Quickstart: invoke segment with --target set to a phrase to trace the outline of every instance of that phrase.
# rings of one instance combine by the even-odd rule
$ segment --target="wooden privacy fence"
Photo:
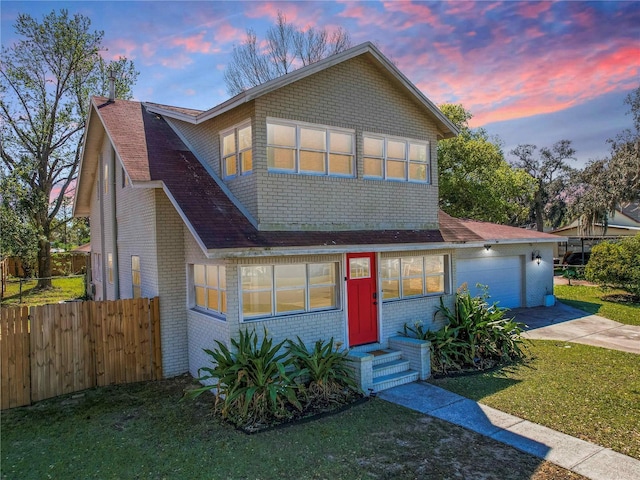
[[[0,309],[0,393],[2,409],[17,407],[48,398],[93,387],[158,379],[162,378],[159,309],[159,297],[151,299],[133,299],[113,301],[99,301],[75,302],[34,307],[12,307]]]

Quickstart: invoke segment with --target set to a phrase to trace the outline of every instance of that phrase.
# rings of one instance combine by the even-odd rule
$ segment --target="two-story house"
[[[214,347],[213,340],[227,342],[244,328],[266,329],[275,340],[300,336],[306,343],[329,337],[359,351],[380,350],[409,322],[423,321],[436,327],[433,314],[442,296],[450,304],[459,284],[488,284],[493,297],[505,306],[541,306],[545,293],[552,293],[552,248],[558,237],[510,227],[454,219],[438,210],[437,141],[457,134],[456,128],[408,79],[369,42],[239,94],[214,108],[204,111],[115,99],[92,98],[75,202],[75,216],[90,216],[93,285],[96,299],[160,296],[163,367],[166,376],[188,372],[194,375],[209,361],[201,349]]]

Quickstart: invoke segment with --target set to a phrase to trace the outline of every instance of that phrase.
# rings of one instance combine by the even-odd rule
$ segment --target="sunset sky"
[[[585,1],[535,2],[516,1],[384,2],[263,2],[163,1],[145,2],[95,1],[17,2],[1,1],[1,44],[7,48],[16,38],[13,27],[18,13],[28,13],[39,19],[53,9],[63,8],[91,17],[93,28],[104,30],[105,59],[123,55],[134,61],[140,75],[134,90],[134,99],[208,110],[228,98],[222,75],[234,46],[242,42],[249,27],[261,38],[281,9],[288,21],[300,27],[321,26],[331,30],[341,26],[350,33],[353,45],[372,40],[424,94],[436,103],[460,103],[473,113],[472,127],[483,127],[503,140],[505,153],[523,142],[548,147],[561,138],[572,140],[577,151],[578,165],[608,153],[606,139],[632,125],[623,98],[640,84],[640,2]]]

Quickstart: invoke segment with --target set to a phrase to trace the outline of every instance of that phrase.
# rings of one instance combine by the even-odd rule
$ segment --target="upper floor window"
[[[241,267],[241,293],[243,318],[281,315],[333,309],[338,307],[337,292],[337,279],[338,267],[335,262],[325,263],[293,264],[287,265],[265,265]]]
[[[430,183],[429,143],[425,142],[368,134],[364,134],[364,145],[363,159],[364,167],[364,177],[369,178],[428,183]]]
[[[221,133],[222,165],[222,173],[224,178],[229,178],[244,174],[251,172],[253,167],[252,154],[252,131],[250,123],[246,122]]]
[[[354,163],[354,131],[325,126],[277,120],[269,120],[267,124],[267,153],[268,169],[274,171],[303,174],[353,177],[355,172]]]
[[[224,315],[227,310],[226,283],[226,268],[222,265],[193,265],[195,296],[195,306]]]
[[[428,255],[426,256],[411,256],[396,258],[386,258],[381,260],[381,282],[383,300],[398,299],[445,293],[447,288],[448,281],[446,277],[447,273],[447,255]]]

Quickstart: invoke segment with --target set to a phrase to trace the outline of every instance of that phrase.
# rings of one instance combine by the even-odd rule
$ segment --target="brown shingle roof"
[[[521,238],[524,230],[474,222],[464,222],[441,212],[439,216],[440,229],[426,230],[310,231],[258,231],[243,214],[161,116],[148,112],[140,102],[119,100],[109,103],[103,98],[94,98],[94,104],[130,178],[135,182],[162,181],[184,217],[189,223],[207,249],[297,247],[402,244],[454,243],[477,242],[487,239],[485,233],[500,231],[503,238]],[[530,238],[532,233],[526,230],[525,237]]]
[[[558,241],[558,236],[550,234],[521,228],[485,222],[470,220],[457,220],[466,228],[478,236],[483,240],[487,241],[496,240],[510,240],[537,239],[542,240],[547,239],[550,241]]]

